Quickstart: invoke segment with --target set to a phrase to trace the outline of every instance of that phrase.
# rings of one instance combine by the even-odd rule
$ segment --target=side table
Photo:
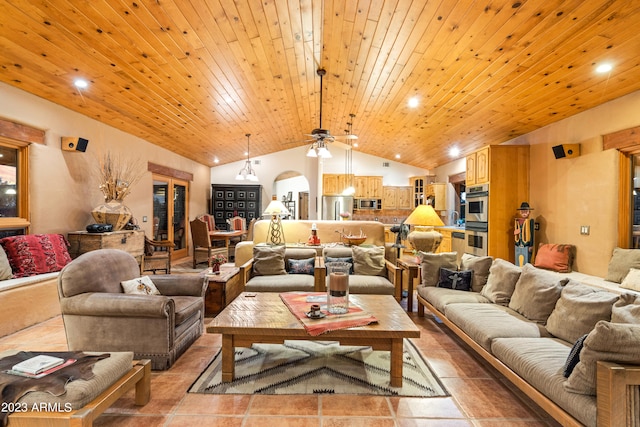
[[[206,275],[206,279],[208,284],[205,299],[205,316],[214,316],[219,313],[242,292],[239,272],[239,268],[235,267],[226,267],[222,266],[220,270],[219,274],[214,274],[209,271]]]
[[[407,284],[407,312],[413,312],[413,300],[414,282],[417,277],[418,279],[420,264],[416,260],[414,256],[410,256],[404,255],[397,259],[396,263],[401,271],[403,288],[405,283]]]

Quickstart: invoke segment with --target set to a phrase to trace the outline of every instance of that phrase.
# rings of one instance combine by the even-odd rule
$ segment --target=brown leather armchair
[[[69,350],[110,352],[115,351],[134,351],[134,358],[151,359],[153,370],[167,370],[177,359],[203,332],[204,318],[204,299],[206,284],[203,275],[154,275],[151,279],[162,295],[125,294],[120,282],[140,277],[139,267],[134,257],[123,251],[112,249],[101,249],[83,254],[64,267],[58,277],[58,288],[60,303]]]

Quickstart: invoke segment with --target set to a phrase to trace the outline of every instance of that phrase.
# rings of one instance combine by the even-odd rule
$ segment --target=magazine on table
[[[40,355],[26,360],[15,365],[10,370],[4,371],[7,373],[13,375],[21,376],[29,378],[41,378],[49,374],[59,370],[74,363],[76,359],[65,359],[44,355]]]

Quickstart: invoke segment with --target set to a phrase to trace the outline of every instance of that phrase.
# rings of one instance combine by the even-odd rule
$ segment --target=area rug
[[[250,348],[236,348],[235,380],[227,383],[221,383],[221,351],[216,355],[212,362],[191,387],[189,393],[222,394],[344,394],[424,397],[449,396],[449,394],[410,340],[405,338],[403,360],[403,387],[390,387],[390,353],[386,351],[375,351],[366,346],[340,346],[338,342],[330,341],[307,341],[289,340],[282,344],[255,344]]]

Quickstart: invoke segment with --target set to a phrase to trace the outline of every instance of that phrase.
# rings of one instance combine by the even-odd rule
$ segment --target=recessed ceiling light
[[[460,153],[460,149],[457,147],[452,147],[449,151],[449,155],[452,157],[458,157]]]
[[[412,108],[414,108],[418,107],[419,103],[419,102],[418,98],[414,96],[408,100],[408,106]]]
[[[74,85],[78,88],[82,88],[83,89],[88,87],[88,82],[85,80],[81,79],[77,79],[74,81]]]
[[[400,159],[401,158],[400,154],[396,154],[395,157],[396,159]]]
[[[596,72],[601,73],[605,73],[611,71],[613,67],[610,63],[603,63],[599,65],[598,65],[596,69]]]
[[[355,148],[359,147],[358,146],[358,144],[359,143],[356,142],[352,143],[352,146]]]
[[[214,163],[216,164],[219,163],[219,160],[216,156],[214,159]]]

